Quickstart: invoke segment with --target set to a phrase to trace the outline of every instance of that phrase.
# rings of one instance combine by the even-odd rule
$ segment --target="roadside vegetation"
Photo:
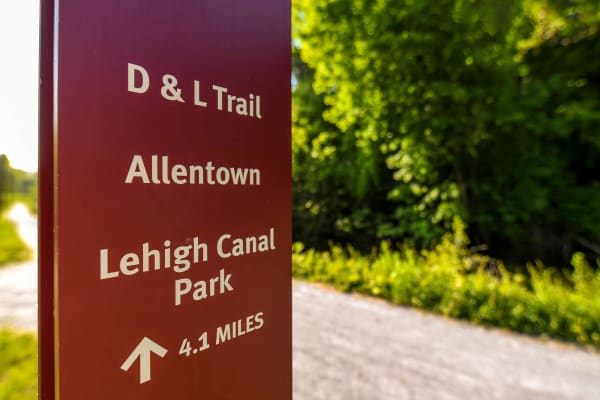
[[[18,332],[5,328],[0,328],[0,400],[32,400],[37,398],[37,338],[32,334]]]
[[[328,283],[341,290],[363,293],[385,299],[397,304],[416,307],[454,318],[467,320],[480,325],[500,327],[523,333],[568,341],[600,349],[600,270],[592,268],[582,253],[573,254],[570,269],[557,270],[546,266],[539,262],[509,271],[502,262],[470,251],[463,224],[457,218],[454,233],[445,235],[439,244],[431,250],[418,251],[407,245],[394,250],[386,241],[372,254],[364,255],[350,247],[331,246],[328,251],[307,250],[300,244],[295,244],[293,255],[293,273],[295,277],[307,280]]]
[[[0,267],[5,265],[27,260],[33,255],[31,251],[20,237],[14,224],[10,221],[6,219],[4,214],[0,212]]]
[[[0,326],[0,400],[32,400],[37,398],[37,339],[34,334],[21,332],[5,327]],[[36,214],[37,192],[37,174],[32,174],[12,168],[6,156],[0,154],[0,267],[30,259],[32,255],[32,251],[21,238],[15,225],[6,217],[6,213],[15,202],[24,202],[32,212]]]
[[[8,158],[4,155],[0,155],[0,267],[29,259],[32,255],[31,251],[20,237],[14,224],[6,218],[6,213],[15,202],[23,202],[33,213],[37,213],[37,174],[33,174],[18,170],[11,167]]]

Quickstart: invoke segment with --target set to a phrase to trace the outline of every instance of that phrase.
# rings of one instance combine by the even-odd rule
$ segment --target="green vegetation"
[[[13,169],[5,155],[0,155],[0,267],[9,264],[29,259],[32,255],[30,250],[20,237],[14,224],[6,218],[5,213],[14,202],[19,201],[24,202],[33,212],[37,212],[37,174],[32,174],[19,170]]]
[[[293,70],[295,81],[293,96],[294,240],[293,273],[299,278],[327,282],[343,290],[361,292],[473,322],[600,347],[600,266],[589,264],[600,255],[600,31],[600,3],[595,0],[375,0],[293,0]],[[468,248],[469,237],[477,251]]]
[[[13,202],[17,201],[25,203],[32,213],[37,214],[37,197],[38,173],[30,173],[17,169],[12,168],[6,155],[0,154],[0,209],[5,209]]]
[[[0,400],[32,400],[37,398],[37,338],[31,334],[17,332],[7,328],[0,327]],[[11,168],[6,156],[0,154],[0,266],[29,259],[31,255],[31,251],[20,237],[14,224],[6,218],[6,212],[15,201],[22,201],[30,206],[36,203],[36,174],[31,174]],[[32,210],[38,207],[33,206]]]
[[[472,242],[487,245],[491,255],[517,264],[538,258],[567,266],[573,252],[582,251],[592,259],[600,255],[600,34],[600,3],[596,0],[376,0],[294,0],[294,72],[296,79],[293,118],[294,146],[294,238],[312,248],[325,248],[329,240],[367,250],[382,240],[414,244],[417,248],[428,248],[440,240],[457,216],[466,222]]]
[[[328,251],[305,250],[301,244],[295,244],[293,256],[293,272],[296,277],[308,280],[330,283],[340,290],[364,293],[389,300],[397,304],[413,306],[451,317],[468,320],[478,324],[501,327],[528,334],[545,336],[600,348],[600,271],[592,269],[582,254],[578,253],[572,257],[572,271],[562,273],[545,267],[540,263],[529,265],[521,272],[509,272],[501,262],[469,251],[469,243],[460,220],[455,220],[455,233],[445,235],[440,243],[431,250],[419,252],[408,246],[394,252],[385,241],[377,252],[365,257],[351,248],[347,250],[335,245]]]
[[[27,260],[32,256],[31,251],[20,237],[14,224],[6,219],[3,214],[0,214],[0,267],[8,264]]]
[[[33,334],[20,333],[4,328],[0,328],[0,400],[32,400],[37,398],[37,339]]]

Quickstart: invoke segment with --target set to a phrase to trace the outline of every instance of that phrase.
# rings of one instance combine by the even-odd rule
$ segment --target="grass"
[[[519,272],[509,272],[502,263],[478,254],[470,253],[463,225],[457,220],[454,233],[447,235],[439,245],[429,251],[418,252],[409,247],[393,250],[389,244],[383,243],[379,249],[368,255],[361,254],[353,250],[332,246],[330,251],[322,252],[303,248],[301,244],[294,244],[292,268],[295,278],[328,283],[343,291],[354,291],[383,298],[397,304],[416,307],[454,318],[468,320],[477,324],[504,328],[523,333],[568,341],[600,349],[600,268],[593,269],[582,254],[574,254],[572,261],[572,271],[562,273],[538,263],[527,265]]]
[[[33,334],[17,332],[8,328],[0,327],[0,400],[32,400],[37,398],[37,338]],[[0,267],[5,265],[27,260],[32,256],[31,251],[19,236],[16,226],[5,217],[4,213],[0,213]]]
[[[0,215],[0,267],[9,264],[27,260],[32,256],[31,251],[19,236],[16,226],[10,221],[6,219],[4,215]]]
[[[7,328],[0,328],[0,400],[32,400],[37,398],[37,339],[34,334],[16,332]]]

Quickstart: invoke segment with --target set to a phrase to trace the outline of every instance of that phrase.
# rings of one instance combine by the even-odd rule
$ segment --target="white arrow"
[[[121,370],[128,371],[138,357],[140,360],[140,385],[151,380],[151,366],[150,362],[151,358],[151,353],[155,353],[162,358],[167,354],[167,350],[150,339],[146,337],[144,337],[125,361],[121,366]]]

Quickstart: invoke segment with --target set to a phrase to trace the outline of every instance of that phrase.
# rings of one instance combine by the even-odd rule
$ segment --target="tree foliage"
[[[7,156],[0,153],[0,211],[1,211],[17,198],[22,201],[25,201],[34,212],[37,207],[37,173],[29,173],[12,167]]]
[[[577,244],[593,250],[600,239],[600,80],[600,12],[596,0],[376,0],[326,0],[319,2],[296,0],[294,4],[294,33],[298,56],[293,66],[298,82],[294,92],[294,139],[295,195],[296,239],[315,242],[330,239],[366,244],[382,239],[407,240],[426,246],[450,229],[455,215],[466,221],[473,241],[489,244],[497,254],[507,251],[522,257],[568,254]]]

